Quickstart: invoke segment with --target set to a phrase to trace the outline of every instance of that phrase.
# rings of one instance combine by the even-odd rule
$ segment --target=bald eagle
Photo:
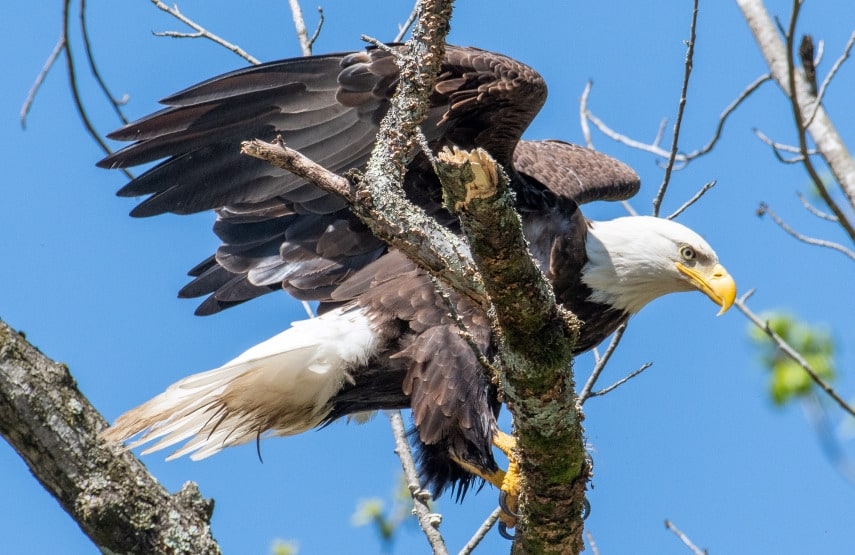
[[[137,216],[216,210],[215,232],[222,242],[216,253],[191,270],[192,281],[179,292],[181,297],[205,297],[196,314],[209,315],[281,288],[299,300],[317,301],[319,317],[299,322],[216,369],[184,378],[150,401],[121,416],[104,436],[120,442],[141,434],[135,445],[155,441],[146,453],[185,442],[171,457],[186,455],[197,460],[265,435],[287,436],[323,426],[346,415],[380,409],[411,408],[422,478],[437,495],[449,487],[462,496],[478,477],[502,484],[491,446],[499,443],[497,391],[455,323],[428,273],[373,235],[343,200],[267,163],[240,154],[240,142],[256,138],[270,141],[280,134],[288,145],[337,173],[365,164],[400,75],[393,56],[380,48],[364,51],[278,61],[236,71],[198,84],[161,101],[168,107],[116,130],[110,137],[132,143],[98,163],[105,168],[124,168],[162,160],[119,191],[120,196],[147,196],[130,214]],[[448,46],[422,129],[431,147],[485,148],[507,171],[533,257],[552,284],[557,300],[583,321],[575,352],[591,349],[651,300],[671,292],[702,291],[725,312],[735,300],[735,285],[707,241],[674,221],[650,217],[624,217],[609,221],[585,220],[578,205],[592,201],[629,199],[640,187],[635,171],[608,156],[566,142],[521,140],[522,134],[546,100],[546,85],[536,71],[510,58],[483,50]],[[407,196],[443,225],[458,233],[461,224],[442,204],[440,185],[423,151],[408,164],[404,187]],[[495,348],[488,315],[469,299],[452,290],[446,291],[482,353],[491,356]]]

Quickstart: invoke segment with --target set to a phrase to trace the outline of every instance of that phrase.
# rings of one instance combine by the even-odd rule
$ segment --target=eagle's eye
[[[693,261],[696,257],[696,252],[691,246],[687,245],[682,245],[680,248],[680,255],[684,260],[688,262]]]

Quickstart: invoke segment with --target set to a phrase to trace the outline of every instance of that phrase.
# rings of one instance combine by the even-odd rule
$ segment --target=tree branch
[[[653,215],[658,217],[661,204],[668,187],[678,152],[680,132],[687,99],[688,86],[693,64],[694,49],[696,38],[696,33],[698,9],[698,0],[694,0],[693,5],[690,29],[690,37],[687,42],[687,48],[682,85],[676,120],[674,125],[671,149],[661,185],[653,201]]]
[[[804,158],[802,162],[827,205],[831,209],[850,238],[855,242],[855,227],[832,199],[810,160],[806,140],[806,133],[810,135],[847,198],[850,205],[855,209],[855,162],[849,153],[842,139],[822,106],[818,105],[816,96],[809,94],[810,85],[794,67],[792,46],[794,27],[798,14],[799,2],[795,2],[789,28],[786,33],[788,44],[784,43],[778,33],[761,0],[736,0],[775,79],[786,96],[791,100],[799,139],[800,150]],[[802,116],[813,112],[815,107],[815,113],[809,121]]]
[[[379,210],[371,203],[372,194],[367,176],[355,176],[354,183],[324,168],[300,153],[286,146],[280,141],[269,143],[258,140],[242,142],[242,153],[261,159],[306,179],[323,190],[340,196],[348,201],[353,212],[371,227],[373,233],[390,245],[400,250],[421,267],[471,299],[486,310],[489,306],[486,293],[478,271],[468,252],[468,247],[456,236],[409,202],[402,194],[392,194],[391,208]]]
[[[523,517],[518,520],[513,553],[579,553],[583,548],[583,509],[589,472],[584,446],[581,414],[578,410],[571,367],[573,346],[578,336],[579,322],[556,303],[552,289],[530,255],[504,172],[485,151],[478,149],[470,153],[446,150],[440,153],[435,166],[443,188],[445,204],[457,213],[493,304],[494,329],[497,336],[499,377],[503,399],[514,417],[517,455],[522,475],[520,505]]]
[[[396,446],[395,451],[401,461],[402,467],[407,481],[407,485],[414,502],[413,511],[431,547],[433,555],[447,555],[448,551],[443,538],[439,531],[439,526],[441,522],[441,516],[431,510],[429,503],[431,499],[431,494],[420,486],[418,473],[407,438],[407,434],[400,411],[385,411],[391,423]]]
[[[6,324],[0,320],[0,433],[23,458],[34,475],[101,550],[117,553],[219,553],[219,549],[211,534],[209,524],[214,502],[203,499],[195,484],[188,482],[178,493],[171,495],[150,475],[140,461],[120,447],[105,445],[97,436],[108,424],[78,389],[66,366],[50,360]]]
[[[159,9],[171,15],[195,31],[195,33],[159,32],[153,33],[156,36],[168,36],[178,38],[204,38],[210,40],[232,52],[254,65],[261,64],[259,60],[252,56],[241,48],[210,32],[200,25],[183,15],[179,10],[177,4],[170,7],[159,0],[150,0]]]
[[[807,244],[831,249],[841,253],[855,261],[855,251],[849,249],[838,243],[831,241],[807,236],[798,232],[791,227],[782,219],[765,203],[761,203],[757,211],[758,216],[762,216],[768,214],[779,227],[796,239]]]
[[[740,298],[736,299],[734,304],[752,323],[765,332],[781,351],[802,367],[817,386],[821,389],[846,412],[855,418],[855,409],[846,402],[812,367],[797,350],[771,329],[767,322],[762,321],[755,313],[748,308],[745,302],[750,295],[754,293],[752,289]]]

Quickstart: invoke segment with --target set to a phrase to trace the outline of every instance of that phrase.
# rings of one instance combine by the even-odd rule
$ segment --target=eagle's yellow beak
[[[692,283],[702,292],[708,296],[712,301],[721,306],[721,309],[717,315],[721,315],[733,305],[736,297],[736,285],[734,280],[721,264],[716,263],[712,268],[706,267],[690,268],[678,262],[674,264],[680,272],[689,278]]]

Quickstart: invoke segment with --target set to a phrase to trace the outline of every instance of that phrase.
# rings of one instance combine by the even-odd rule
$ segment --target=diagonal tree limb
[[[748,297],[753,294],[754,290],[750,290],[745,294],[736,300],[734,304],[753,324],[766,333],[779,349],[802,368],[814,382],[822,390],[843,410],[855,418],[855,407],[851,406],[838,394],[834,388],[819,375],[798,351],[772,330],[768,323],[764,321],[745,304]]]
[[[81,393],[66,366],[50,360],[6,324],[0,320],[0,433],[24,459],[33,474],[75,520],[87,536],[104,552],[123,553],[188,553],[215,554],[220,552],[209,527],[214,502],[203,499],[195,484],[188,482],[177,494],[170,494],[149,474],[144,466],[133,454],[118,447],[105,445],[98,435],[108,424]]]

